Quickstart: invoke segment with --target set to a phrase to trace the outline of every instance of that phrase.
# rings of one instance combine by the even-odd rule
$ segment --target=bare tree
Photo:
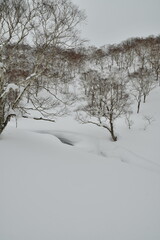
[[[34,95],[33,87],[39,85],[39,80],[43,75],[43,80],[48,68],[48,62],[46,58],[46,50],[51,47],[55,48],[59,46],[64,47],[72,46],[77,44],[79,39],[79,34],[76,28],[77,24],[78,24],[85,19],[84,13],[76,6],[67,0],[42,0],[38,1],[34,0],[5,0],[0,2],[0,133],[3,131],[11,117],[17,114],[17,111],[25,109],[23,105],[19,104],[27,92],[32,92],[34,100],[32,103],[36,110],[42,109],[46,106],[48,110],[49,98],[43,99],[36,99],[37,91]],[[8,65],[6,65],[6,59],[8,46],[10,45],[14,46],[14,51],[22,42],[28,42],[35,49],[33,52],[33,59],[28,75],[23,77],[16,82],[8,82],[7,74],[9,65],[14,61],[14,56],[9,54]],[[12,92],[16,92],[16,97],[11,100],[9,96]],[[56,99],[56,103],[59,99],[52,92],[47,89],[47,93],[51,93]],[[54,102],[50,107],[54,107]]]
[[[115,134],[114,124],[116,119],[125,114],[129,107],[129,96],[126,91],[126,86],[121,80],[121,73],[114,68],[113,67],[112,71],[107,73],[105,78],[103,78],[100,73],[94,70],[88,72],[83,75],[86,78],[82,79],[87,83],[87,88],[85,87],[86,104],[78,110],[79,114],[77,115],[82,122],[95,124],[102,127],[106,128],[110,133],[113,141],[117,141],[117,137]]]
[[[6,57],[7,46],[14,43],[15,46],[22,42],[28,34],[31,29],[32,29],[32,25],[31,23],[34,17],[35,8],[29,8],[29,2],[24,0],[9,0],[7,1],[5,0],[0,2],[0,68],[1,66],[0,75],[0,134],[6,126],[11,116],[15,115],[11,109],[13,110],[13,102],[10,102],[8,96],[10,93],[10,88],[13,91],[18,88],[12,85],[14,84],[7,86],[8,84],[6,77],[6,69],[7,67],[5,63]],[[17,105],[15,101],[14,106],[16,106]]]

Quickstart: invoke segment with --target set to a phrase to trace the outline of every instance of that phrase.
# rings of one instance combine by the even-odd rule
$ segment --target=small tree
[[[129,107],[129,96],[126,91],[126,84],[121,81],[121,73],[113,68],[112,72],[108,72],[106,78],[101,77],[101,74],[96,71],[92,70],[85,74],[85,79],[82,80],[86,82],[87,89],[85,87],[85,92],[86,102],[85,106],[79,109],[79,113],[78,115],[81,120],[86,123],[92,123],[105,128],[110,132],[113,141],[117,141],[117,137],[115,133],[114,124],[116,119],[125,114]]]

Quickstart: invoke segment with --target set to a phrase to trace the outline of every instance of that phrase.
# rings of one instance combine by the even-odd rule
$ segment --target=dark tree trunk
[[[5,114],[5,100],[7,99],[0,98],[0,135],[6,127],[8,123],[12,117],[15,117],[15,114],[12,113],[7,115],[6,117]]]
[[[112,120],[112,115],[111,113],[110,120],[110,133],[113,141],[117,141],[117,136],[115,136],[114,130],[114,126]]]
[[[4,101],[3,103],[2,99],[0,99],[0,135],[4,129],[4,123],[5,119],[4,118]]]
[[[139,113],[140,109],[141,100],[139,100],[138,102],[137,111],[137,115]]]

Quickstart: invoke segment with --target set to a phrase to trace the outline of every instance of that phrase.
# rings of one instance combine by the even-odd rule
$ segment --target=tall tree
[[[79,23],[85,19],[84,13],[76,6],[67,0],[38,0],[40,1],[32,0],[4,0],[0,2],[0,133],[3,131],[11,117],[17,114],[16,110],[19,110],[20,103],[26,92],[34,86],[42,75],[45,73],[48,66],[48,62],[46,58],[46,53],[47,49],[59,47],[64,47],[75,46],[79,40],[79,33],[76,27]],[[12,54],[7,56],[7,50],[9,46],[13,46],[13,52],[20,44],[28,42],[34,48],[33,57],[34,59],[31,70],[28,74],[18,81],[16,83],[12,81],[8,82],[7,74],[7,69],[14,60],[14,56]],[[9,95],[14,92],[16,92],[16,98],[10,98]],[[36,104],[42,105],[43,101],[35,101]]]

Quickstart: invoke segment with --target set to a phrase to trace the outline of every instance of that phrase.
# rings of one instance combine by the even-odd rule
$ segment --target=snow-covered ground
[[[14,119],[10,124],[0,138],[0,174],[1,178],[0,185],[1,198],[0,203],[0,240],[124,240],[160,240],[160,110],[159,106],[160,98],[160,89],[156,88],[149,96],[146,104],[143,104],[140,115],[133,114],[132,119],[134,123],[129,131],[122,118],[117,122],[118,142],[112,142],[106,130],[90,124],[86,125],[81,125],[70,117],[60,119],[53,123],[24,119],[20,119],[16,129]],[[151,124],[146,120],[150,118]]]

